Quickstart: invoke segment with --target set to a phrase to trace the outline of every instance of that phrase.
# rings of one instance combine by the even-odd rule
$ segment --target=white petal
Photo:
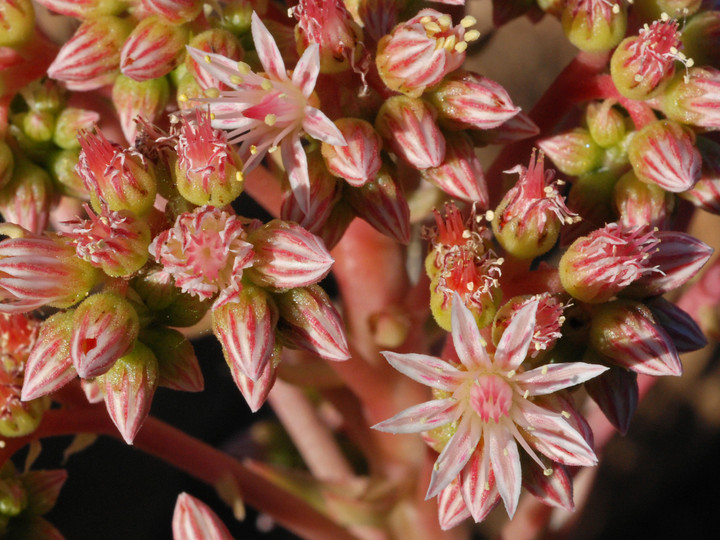
[[[498,345],[494,358],[496,366],[509,370],[516,369],[526,358],[528,349],[533,336],[538,305],[538,301],[536,300],[522,307],[512,318],[511,322],[505,330]]]
[[[468,463],[462,471],[462,494],[465,502],[475,522],[482,522],[499,501],[500,497],[496,484],[494,473],[491,467],[487,450],[484,443],[479,445]]]
[[[457,293],[453,293],[453,300],[451,318],[452,336],[456,352],[461,362],[470,370],[479,367],[489,369],[493,366],[483,344],[484,342],[481,336],[475,318]]]
[[[266,73],[272,78],[276,80],[287,80],[287,75],[285,65],[277,45],[274,39],[257,14],[253,11],[252,15],[251,28],[253,39],[259,59]]]
[[[497,488],[507,510],[509,517],[513,517],[517,506],[521,489],[521,468],[518,447],[511,432],[500,425],[486,425],[483,435],[487,438],[486,443],[489,452],[491,464],[495,477]]]
[[[308,215],[310,206],[310,181],[306,154],[299,137],[296,133],[295,135],[284,138],[280,144],[282,161],[285,167],[288,177],[291,189],[300,209]]]
[[[340,131],[330,119],[320,110],[306,105],[305,110],[305,116],[302,125],[304,131],[314,138],[328,143],[332,145],[344,147],[348,144]]]
[[[292,74],[292,83],[300,89],[307,99],[312,93],[315,86],[320,69],[319,45],[313,42],[304,52],[297,64]]]
[[[459,370],[441,359],[426,355],[414,353],[402,354],[387,351],[381,353],[395,369],[414,380],[428,386],[442,390],[454,391],[468,374]]]
[[[231,77],[240,75],[237,68],[237,61],[228,58],[222,55],[203,51],[186,45],[187,51],[197,63],[197,65],[216,79],[224,83],[232,88],[237,88],[237,85],[231,81]],[[210,62],[206,62],[206,58],[210,58]]]
[[[457,416],[458,405],[456,400],[452,398],[436,400],[423,403],[409,408],[388,419],[371,427],[380,431],[394,433],[415,433],[430,430],[454,421]]]
[[[426,496],[426,500],[435,496],[457,476],[469,460],[480,439],[481,430],[478,424],[474,422],[471,415],[464,415],[456,432],[447,444],[434,464],[431,480]]]
[[[527,391],[529,396],[542,395],[547,394],[582,383],[601,374],[610,368],[604,366],[579,362],[569,363],[553,364],[540,367],[517,375],[514,380],[519,384],[521,393]]]
[[[440,526],[444,530],[448,530],[458,525],[471,515],[462,497],[457,479],[455,479],[452,483],[442,490],[438,496],[438,518]]]

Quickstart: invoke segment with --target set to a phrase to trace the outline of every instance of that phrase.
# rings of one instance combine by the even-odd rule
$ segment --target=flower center
[[[512,403],[513,389],[501,376],[490,374],[478,376],[472,385],[470,391],[470,405],[485,423],[491,419],[497,423],[502,416],[506,416],[510,409]]]

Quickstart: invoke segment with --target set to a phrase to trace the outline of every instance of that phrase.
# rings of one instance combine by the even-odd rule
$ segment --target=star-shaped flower
[[[280,148],[283,163],[288,174],[291,187],[302,209],[308,211],[310,204],[310,183],[306,156],[301,140],[302,133],[336,146],[344,146],[346,142],[340,131],[328,117],[316,107],[317,101],[313,94],[320,67],[318,44],[309,45],[293,70],[289,75],[275,41],[256,13],[252,13],[251,28],[257,54],[264,69],[263,73],[254,73],[247,64],[235,61],[223,56],[188,47],[189,54],[211,75],[232,90],[209,89],[206,93],[209,97],[201,101],[208,103],[213,116],[212,127],[229,130],[229,142],[240,143],[239,154],[245,163],[243,171],[248,172],[259,164],[268,151]]]
[[[552,461],[568,465],[583,466],[595,465],[597,458],[584,437],[567,419],[571,416],[567,411],[556,412],[543,405],[541,396],[581,383],[606,371],[607,367],[577,362],[552,364],[525,370],[523,364],[533,337],[538,301],[530,302],[517,312],[503,334],[494,354],[489,354],[471,313],[457,297],[452,306],[452,336],[456,352],[461,364],[456,366],[442,359],[420,354],[383,353],[392,366],[414,380],[438,390],[437,399],[412,407],[373,427],[378,430],[395,433],[423,432],[447,425],[454,430],[434,466],[427,498],[436,496],[457,477],[474,455],[481,458],[473,473],[484,477],[474,484],[487,491],[497,490],[510,516],[514,514],[520,494],[522,477],[519,445],[533,460],[550,473],[536,452],[543,454]],[[464,493],[466,504],[471,510],[485,499],[481,493]]]

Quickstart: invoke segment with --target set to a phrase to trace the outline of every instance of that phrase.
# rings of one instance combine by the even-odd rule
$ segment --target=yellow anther
[[[210,56],[206,54],[203,58],[206,63],[210,64],[211,62],[212,61]]]
[[[688,58],[685,64],[687,68],[693,67],[694,63],[694,61],[692,58]]]
[[[495,215],[494,211],[490,210],[487,210],[485,214],[485,219],[488,221],[493,221],[495,216]]]
[[[541,371],[542,375],[546,375],[548,372],[548,366],[546,365],[542,367]]]
[[[468,42],[476,41],[476,40],[480,38],[481,34],[479,31],[472,29],[474,30],[467,31],[464,35],[464,40]]]
[[[237,171],[235,177],[236,181],[241,182],[244,180],[244,176],[243,172],[239,171]]]
[[[637,74],[634,76],[634,80],[637,82],[642,82],[643,80],[643,76],[641,74]]]
[[[210,120],[215,120],[216,116],[214,112],[213,114],[212,111],[209,115]]]
[[[612,12],[615,14],[619,14],[620,12],[620,8],[619,4],[614,4],[612,8]]]
[[[431,22],[432,18],[429,16],[424,16],[420,19],[420,23],[424,25],[430,22]]]
[[[454,50],[459,53],[463,53],[467,49],[468,45],[466,41],[460,41],[462,42],[458,42],[454,47]]]
[[[477,19],[475,17],[468,15],[469,16],[465,16],[460,22],[460,25],[465,28],[469,28],[477,23]]]
[[[251,145],[249,150],[250,150],[251,155],[253,155],[257,154],[258,151],[256,146],[255,145]]]
[[[670,18],[670,17],[666,12],[662,12],[660,16],[660,17],[663,22],[667,22]]]
[[[457,38],[453,33],[446,38],[444,47],[449,51],[451,51],[455,46],[457,42]]]
[[[273,87],[272,83],[268,80],[264,80],[261,84],[261,88],[266,91],[268,91],[272,89]]]
[[[452,24],[452,19],[449,15],[445,14],[439,16],[437,20],[441,27],[445,28],[445,29],[451,26]]]
[[[242,75],[246,75],[251,72],[251,67],[246,63],[241,61],[237,63],[237,68],[238,72]]]
[[[278,146],[272,145],[268,150],[269,153],[273,153],[277,151],[278,150]]]
[[[561,416],[562,416],[567,419],[569,419],[571,416],[569,412],[564,410],[561,412]]]
[[[510,378],[514,377],[516,375],[516,371],[514,370],[512,370],[507,373],[507,377]]]
[[[548,477],[552,475],[554,471],[553,470],[552,468],[548,468],[543,471],[544,476],[548,476]]]
[[[210,98],[216,98],[219,96],[219,92],[218,88],[212,87],[211,88],[207,88],[204,92],[205,96],[209,97]]]
[[[183,103],[188,101],[189,99],[187,95],[183,93],[181,94],[179,94],[177,98],[178,102],[179,102]]]
[[[523,398],[526,399],[528,398],[529,394],[529,390],[526,390],[523,395]]]
[[[236,75],[231,75],[230,80],[233,84],[239,85],[244,83],[244,81],[243,77]]]
[[[424,24],[426,31],[432,33],[432,34],[437,33],[442,31],[442,28],[435,22],[430,22]]]
[[[270,113],[265,116],[264,120],[265,124],[269,126],[273,126],[276,122],[277,118],[275,114]]]
[[[444,47],[445,47],[445,39],[444,37],[440,37],[440,38],[436,40],[435,50],[438,50]]]

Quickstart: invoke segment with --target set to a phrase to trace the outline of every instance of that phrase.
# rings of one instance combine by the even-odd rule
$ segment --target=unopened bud
[[[232,540],[232,537],[223,523],[209,507],[199,500],[185,493],[181,493],[177,500],[172,521],[173,540],[195,540],[200,538],[218,540]]]
[[[18,225],[34,233],[39,234],[46,229],[49,218],[50,209],[55,197],[55,193],[52,181],[46,171],[29,161],[24,160],[15,164],[12,180],[0,190],[0,211],[5,221]]]
[[[720,128],[720,114],[718,110],[720,106],[720,71],[711,67],[704,67],[700,68],[692,68],[685,74],[676,77],[670,84],[662,96],[663,112],[671,119],[682,123],[715,130]]]
[[[651,312],[644,304],[626,300],[618,300],[598,307],[593,313],[590,337],[591,344],[599,352],[613,360],[616,364],[641,374],[657,376],[666,375],[682,375],[682,367],[676,348],[669,336],[655,321]]]
[[[202,10],[203,2],[200,0],[141,0],[142,6],[150,12],[160,15],[165,19],[176,24],[188,22],[193,20],[199,15]]]
[[[90,195],[84,182],[77,172],[76,168],[80,155],[80,148],[63,150],[52,153],[49,158],[47,165],[48,171],[54,181],[55,188],[63,195],[83,200],[90,200]]]
[[[689,190],[680,194],[681,197],[691,202],[696,206],[706,211],[716,214],[720,214],[720,145],[710,139],[703,137],[697,137],[697,147],[701,154],[702,158],[702,167],[700,180]]]
[[[593,52],[608,51],[617,45],[625,35],[627,24],[627,13],[623,0],[568,0],[562,15],[562,24],[565,34],[572,44],[584,51]]]
[[[222,29],[215,28],[203,32],[195,36],[189,41],[188,46],[199,50],[203,52],[219,54],[231,60],[239,61],[243,59],[244,55],[244,50],[238,38],[230,32]],[[189,74],[193,76],[202,89],[214,88],[225,89],[228,87],[213,77],[209,72],[198,65],[198,61],[189,54],[186,54],[185,63]]]
[[[601,166],[604,153],[602,149],[593,139],[587,130],[578,128],[572,131],[549,137],[538,142],[538,146],[552,161],[559,171],[567,175],[576,176],[591,172]]]
[[[76,108],[64,108],[57,118],[53,136],[53,142],[64,149],[76,149],[81,147],[77,137],[78,131],[91,129],[99,123],[100,119],[100,114],[94,111]]]
[[[690,189],[700,179],[702,160],[699,152],[694,144],[695,140],[694,134],[679,124],[669,120],[660,120],[647,125],[634,136],[630,142],[628,149],[628,158],[638,179],[645,182],[653,183],[670,192],[681,192]]]
[[[633,371],[620,367],[613,366],[607,371],[584,383],[584,387],[590,396],[600,408],[608,419],[622,434],[626,433],[633,415],[637,407],[639,395],[638,396],[637,374]],[[612,362],[592,349],[590,349],[584,360],[589,356],[596,357]]]
[[[343,146],[335,146],[325,142],[322,143],[322,155],[329,171],[336,176],[343,178],[352,186],[359,187],[376,177],[381,165],[381,156],[382,140],[371,124],[363,120],[355,118],[342,118],[334,122],[336,126],[342,134],[347,144]]]
[[[35,14],[31,0],[0,0],[0,30],[0,47],[19,47],[31,38],[35,31]]]
[[[615,206],[618,212],[620,224],[627,229],[632,229],[638,227],[657,227],[663,230],[668,225],[674,205],[674,195],[655,185],[639,181],[633,171],[629,171],[619,179],[614,188]]]
[[[157,358],[159,369],[159,386],[167,387],[174,390],[190,392],[201,392],[204,387],[204,380],[194,348],[188,339],[179,331],[164,327],[156,327],[141,330],[140,341],[149,347]]]
[[[437,114],[431,106],[422,100],[405,96],[393,96],[385,101],[377,115],[375,122],[376,129],[385,140],[393,152],[417,169],[423,169],[440,166],[445,156],[445,138],[435,122]]]
[[[720,52],[715,46],[708,46],[708,44],[717,43],[718,38],[720,38],[720,11],[714,10],[703,10],[692,17],[684,24],[681,37],[683,45],[683,50],[686,56],[693,59],[696,65],[701,66],[709,66],[720,67]]]
[[[126,2],[122,0],[37,0],[38,3],[53,12],[63,15],[80,19],[86,19],[104,15],[117,15],[127,8]]]
[[[137,133],[137,127],[136,118],[140,117],[149,123],[156,122],[167,106],[169,98],[169,84],[165,77],[153,78],[140,82],[122,74],[116,78],[113,86],[112,95],[113,104],[118,114],[121,126],[126,139],[130,144],[134,144]]]
[[[126,443],[131,444],[141,427],[149,412],[153,396],[158,384],[159,376],[158,362],[151,350],[140,342],[136,342],[132,351],[116,361],[112,368],[101,378],[104,387],[106,407],[111,418],[117,427]]]
[[[164,76],[177,66],[182,59],[189,32],[185,26],[175,24],[159,16],[151,16],[142,20],[132,31],[123,45],[121,53],[120,68],[123,74],[137,81],[145,81]]]
[[[441,124],[453,130],[472,129],[486,130],[499,127],[520,112],[520,108],[515,106],[506,90],[498,83],[480,75],[469,71],[458,70],[448,76],[436,87],[428,93],[429,100],[436,107]]]
[[[602,103],[594,102],[589,104],[586,111],[586,118],[589,132],[594,141],[600,146],[604,148],[611,147],[621,142],[625,136],[626,132],[625,123],[625,118],[617,109],[613,108],[613,100],[606,100]]]

